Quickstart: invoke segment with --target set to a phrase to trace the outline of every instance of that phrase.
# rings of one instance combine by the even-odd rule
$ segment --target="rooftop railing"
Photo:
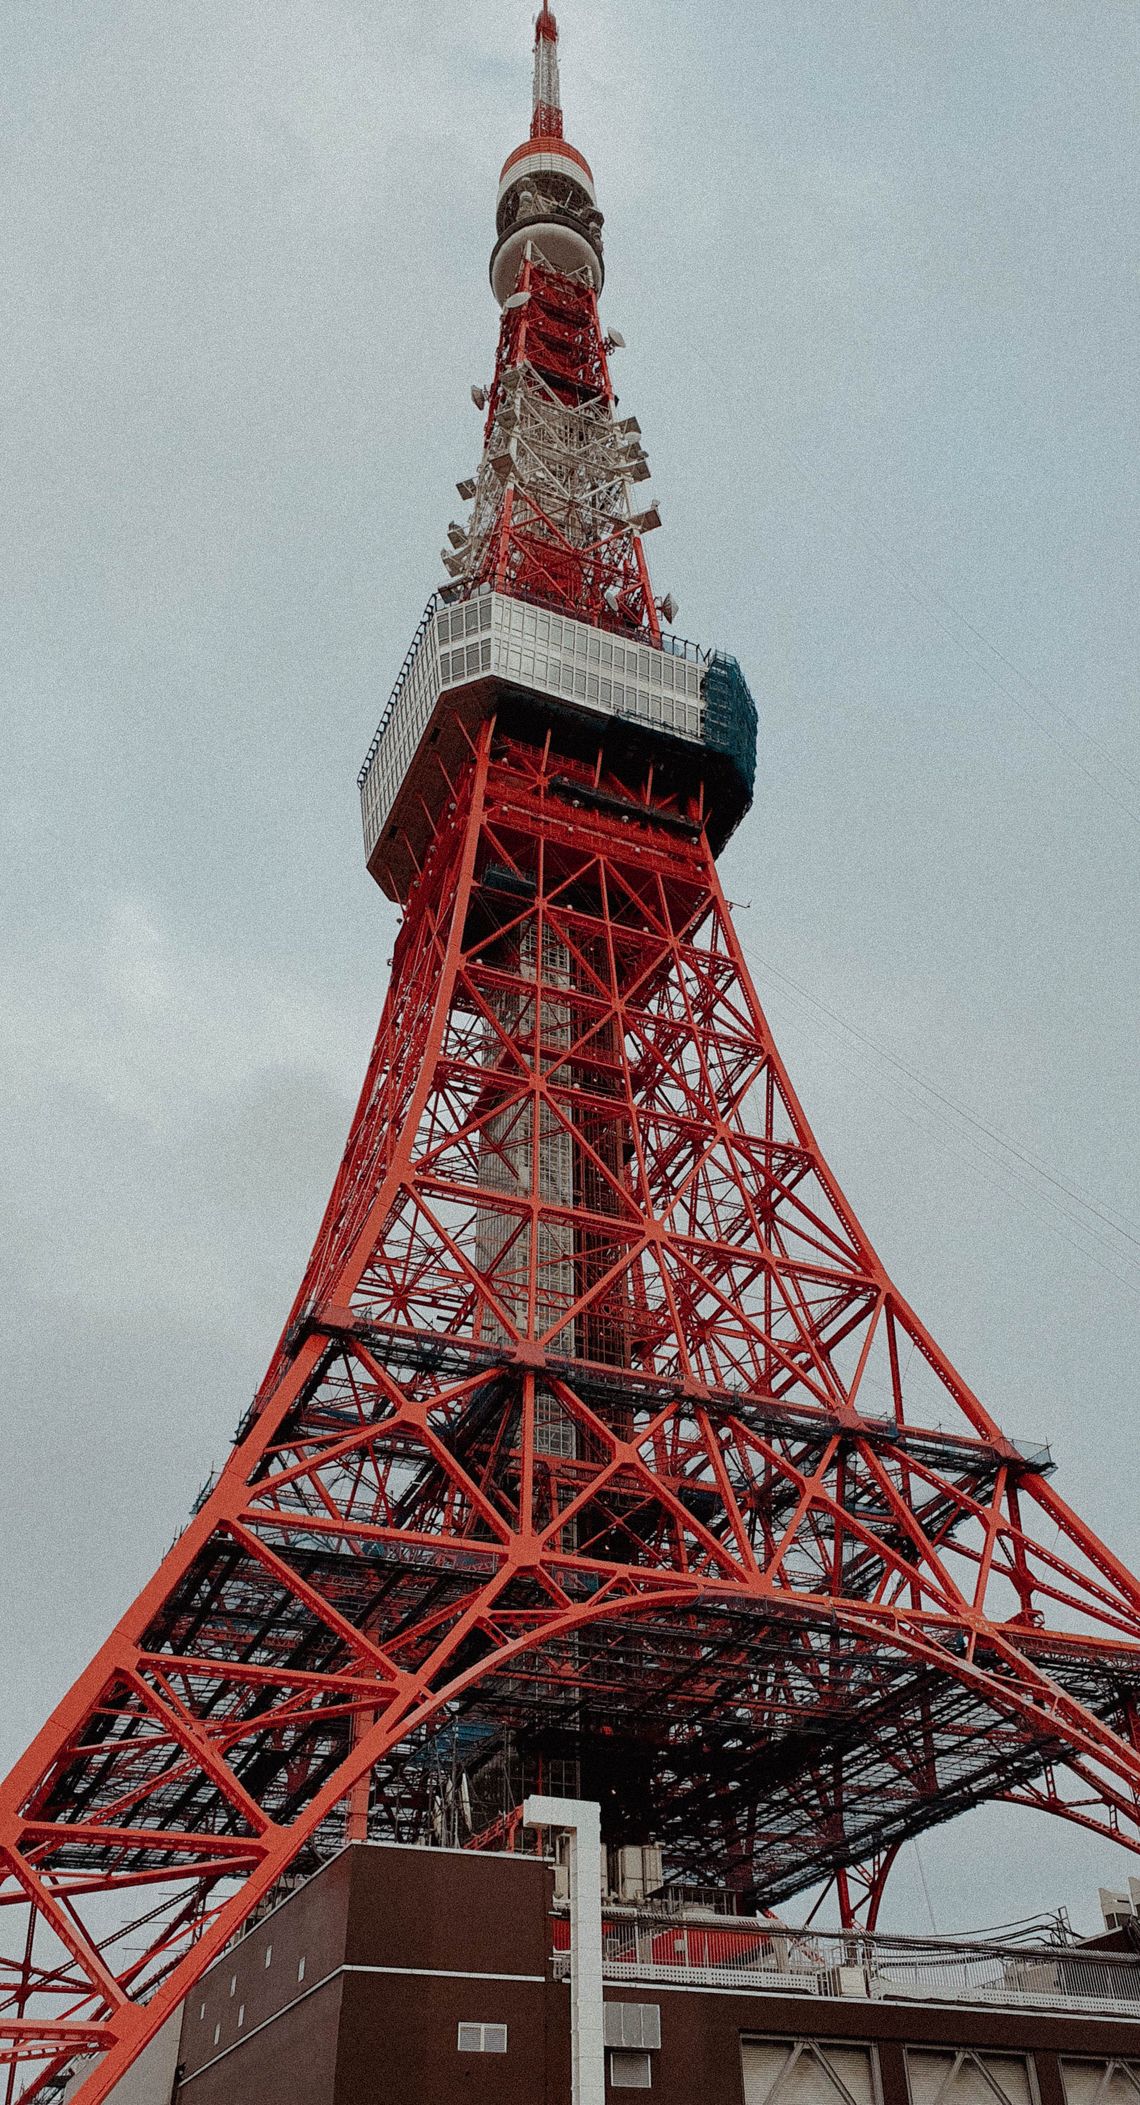
[[[439,593],[433,593],[427,603],[392,689],[381,718],[357,777],[357,788],[363,789],[395,707],[417,656],[426,631],[440,604]]]
[[[603,1927],[603,1970],[606,1981],[728,1988],[768,1994],[802,1994],[1017,2008],[1028,2007],[1140,2016],[1140,1955],[1107,1953],[1076,1944],[1032,1947],[985,1942],[896,1938],[855,1932],[799,1931],[752,1919],[676,1919],[655,1905],[605,1912]],[[569,1919],[554,1914],[553,1956],[556,1975],[568,1970]]]
[[[385,885],[385,856],[375,859],[429,735],[433,743],[441,727],[439,709],[446,696],[476,695],[489,682],[534,699],[538,707],[621,724],[624,744],[638,731],[663,742],[673,754],[695,748],[716,759],[701,770],[708,790],[704,820],[716,853],[751,804],[756,769],[757,710],[737,661],[672,635],[659,640],[597,623],[485,586],[458,600],[435,595],[428,603],[359,774],[366,853],[374,875]],[[408,809],[424,797],[422,779]]]

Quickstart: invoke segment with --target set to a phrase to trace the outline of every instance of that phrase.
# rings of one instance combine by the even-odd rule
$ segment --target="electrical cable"
[[[1086,1234],[1094,1234],[1109,1250],[1113,1247],[1089,1222],[1063,1208],[1047,1193],[1028,1183],[1014,1170],[1015,1182],[1010,1179],[1011,1164],[982,1147],[969,1133],[959,1133],[945,1120],[940,1131],[917,1119],[907,1103],[889,1091],[886,1077],[876,1075],[864,1065],[843,1062],[862,1084],[876,1087],[897,1112],[909,1121],[924,1139],[959,1161],[965,1160],[956,1141],[976,1152],[971,1171],[977,1175],[979,1160],[991,1164],[999,1173],[998,1178],[981,1171],[986,1183],[1025,1206],[1033,1218],[1108,1277],[1131,1292],[1140,1292],[1140,1278],[1119,1272],[1096,1251],[1064,1232],[1059,1220],[1066,1220]],[[919,1096],[909,1100],[925,1113],[934,1112],[934,1106]],[[1051,1209],[1048,1213],[1039,1212],[1032,1202],[1038,1199]],[[813,1007],[821,1007],[811,996],[804,995]],[[1128,1252],[1115,1253],[1129,1264]],[[791,981],[787,983],[793,992],[800,992]]]
[[[935,1084],[929,1081],[895,1053],[880,1044],[859,1026],[851,1023],[769,961],[756,960],[759,973],[770,973],[842,1029],[898,1070],[921,1089],[978,1131],[1024,1167],[1063,1194],[1140,1252],[1140,1238],[1121,1217],[1115,1218],[1077,1188],[1069,1185],[1017,1144],[1008,1140]]]
[[[939,1934],[928,1885],[917,1837],[912,1837],[912,1843],[928,1914],[932,1931],[935,1936]]]

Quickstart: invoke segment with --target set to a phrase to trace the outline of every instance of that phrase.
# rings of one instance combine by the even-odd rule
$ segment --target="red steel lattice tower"
[[[429,605],[361,778],[370,871],[403,912],[384,1014],[346,1151],[298,1301],[229,1460],[155,1576],[0,1791],[0,2040],[8,2104],[51,2094],[68,2065],[87,2066],[83,2105],[95,2105],[285,1870],[348,1834],[500,1836],[534,1784],[598,1798],[610,1842],[658,1840],[673,1877],[717,1877],[764,1905],[834,1876],[846,1911],[872,1910],[899,1841],[988,1796],[1045,1807],[1126,1843],[1140,1839],[1140,1585],[1056,1494],[1046,1452],[1019,1448],[963,1383],[890,1279],[823,1158],[776,1050],[736,940],[714,859],[752,800],[756,713],[736,662],[673,640],[671,602],[654,602],[641,539],[658,518],[635,497],[649,473],[635,419],[618,419],[601,323],[602,230],[589,166],[563,138],[554,16],[537,23],[534,128],[503,170],[491,281],[503,315],[481,462],[443,557],[449,580]]]

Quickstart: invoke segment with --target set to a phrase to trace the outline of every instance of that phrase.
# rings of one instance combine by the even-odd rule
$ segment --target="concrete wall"
[[[109,2105],[171,2105],[179,2048],[182,2013],[177,2011],[144,2050],[132,2068],[110,2094]],[[63,2095],[66,2100],[74,2095],[92,2069],[88,2068],[69,2084]]]
[[[407,1848],[354,1846],[215,1964],[184,2012],[178,2105],[570,2105],[570,1998],[567,1983],[553,1978],[549,1913],[553,1881],[548,1866],[531,1859]],[[1140,2018],[933,2003],[645,1984],[606,1988],[606,2004],[653,2004],[660,2013],[660,2047],[652,2052],[652,2091],[658,2105],[744,2105],[742,2042],[749,2039],[862,2043],[873,2050],[879,2105],[912,2105],[906,2048],[964,2049],[1020,2057],[1028,2093],[1041,2105],[1066,2105],[1060,2057],[1121,2057],[1140,2065]],[[459,2024],[506,2025],[506,2053],[459,2052]],[[824,2082],[818,2105],[835,2105]],[[149,2094],[136,2105],[168,2105]]]

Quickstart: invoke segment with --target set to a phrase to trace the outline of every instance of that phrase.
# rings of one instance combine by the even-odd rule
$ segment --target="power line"
[[[933,1934],[938,1936],[938,1929],[924,1866],[919,1848],[917,1835],[911,1838],[927,1911]]]
[[[920,1122],[906,1104],[894,1098],[895,1109],[932,1143],[962,1159],[953,1144],[956,1139],[977,1152],[980,1159],[1002,1173],[1000,1181],[982,1171],[985,1181],[1030,1207],[1036,1219],[1093,1265],[1130,1292],[1140,1292],[1140,1281],[1135,1270],[1123,1274],[1093,1249],[1064,1232],[1059,1222],[1066,1219],[1084,1235],[1092,1234],[1101,1245],[1131,1268],[1134,1262],[1127,1251],[1121,1251],[1088,1220],[1062,1206],[1051,1195],[1028,1181],[1014,1163],[990,1151],[969,1133],[959,1133],[944,1119],[941,1133]],[[857,1039],[862,1035],[773,967],[773,972],[794,993]],[[852,1071],[882,1090],[885,1078],[870,1076],[865,1066],[852,1066]],[[913,1072],[883,1049],[882,1056],[910,1079]],[[938,1115],[935,1105],[916,1095],[911,1102],[924,1111]],[[1042,1214],[1031,1201],[1042,1201],[1050,1211]],[[872,1051],[879,1051],[873,1040],[864,1037],[863,1041]],[[913,1076],[918,1090],[927,1088],[920,1076]],[[943,1099],[951,1109],[957,1109],[950,1099]]]
[[[1022,1165],[1063,1194],[1140,1252],[1140,1237],[1119,1218],[1115,1218],[1078,1189],[1069,1185],[1017,1144],[1010,1141],[935,1084],[928,1080],[899,1056],[879,1043],[860,1027],[848,1021],[769,961],[758,960],[761,970],[772,974],[850,1035],[857,1039]]]
[[[971,1166],[972,1174],[981,1176],[989,1187],[1021,1202],[1033,1218],[1108,1277],[1131,1292],[1140,1292],[1140,1278],[1118,1270],[1084,1242],[1065,1232],[1060,1223],[1067,1219],[1084,1234],[1098,1233],[1077,1217],[1060,1208],[1047,1194],[1019,1181],[1011,1183],[1007,1166],[968,1134],[958,1133],[944,1120],[940,1131],[921,1121],[907,1104],[888,1095],[886,1078],[869,1075],[852,1061],[850,1071],[859,1075],[862,1082],[880,1088],[897,1113],[908,1121],[923,1138],[959,1162],[965,1160],[962,1147],[977,1151]],[[926,1112],[936,1115],[935,1107],[916,1098],[912,1101]],[[1042,1213],[1033,1201],[1039,1200],[1050,1209]]]

